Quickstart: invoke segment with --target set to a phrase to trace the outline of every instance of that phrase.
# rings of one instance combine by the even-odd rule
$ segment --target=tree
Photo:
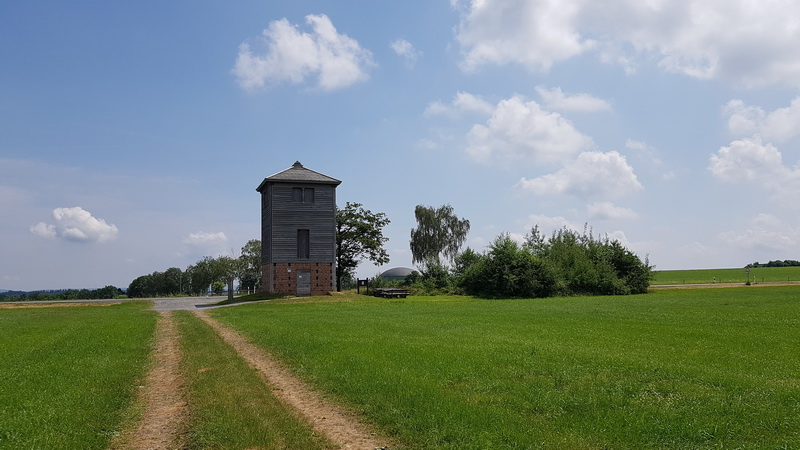
[[[227,283],[228,291],[228,299],[233,300],[233,291],[234,279],[241,278],[242,270],[241,259],[224,256],[220,256],[217,258],[212,260],[213,273],[215,282],[223,282]]]
[[[174,296],[182,293],[183,289],[183,273],[180,268],[172,267],[164,271],[163,280],[164,282],[159,295],[165,295]]]
[[[557,281],[554,272],[544,259],[532,253],[530,249],[519,245],[506,234],[502,234],[493,241],[486,253],[482,255],[478,255],[473,252],[466,257],[467,262],[465,266],[464,273],[459,279],[460,286],[469,294],[490,297],[520,297],[524,298],[545,297],[552,295],[556,289]],[[458,259],[463,262],[466,251]]]
[[[344,208],[336,210],[336,275],[337,291],[341,290],[342,278],[347,275],[352,277],[357,266],[365,258],[379,265],[390,262],[387,251],[382,246],[389,239],[383,236],[382,229],[391,222],[384,213],[374,213],[363,208],[362,204],[347,202]]]
[[[210,285],[215,281],[217,281],[216,275],[214,272],[214,259],[206,255],[203,259],[188,267],[185,272],[188,276],[189,280],[189,291],[196,295],[200,295],[206,293]]]
[[[261,284],[261,240],[254,239],[247,242],[242,248],[239,258],[242,270],[240,281],[240,289],[253,290],[254,292],[260,290]]]
[[[466,238],[471,225],[467,219],[459,219],[454,213],[453,207],[448,204],[435,209],[429,206],[417,205],[415,209],[415,215],[417,223],[417,228],[411,230],[411,238],[410,245],[412,253],[412,262],[419,265],[426,274],[436,267],[443,266],[442,257],[448,262],[453,262]]]

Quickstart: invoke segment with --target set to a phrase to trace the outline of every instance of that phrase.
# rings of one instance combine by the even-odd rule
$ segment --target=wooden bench
[[[412,293],[408,289],[400,288],[374,288],[374,295],[378,297],[389,298],[405,298]]]

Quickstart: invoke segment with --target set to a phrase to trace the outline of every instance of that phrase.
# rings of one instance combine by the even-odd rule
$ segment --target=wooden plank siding
[[[262,264],[290,262],[326,262],[331,263],[335,261],[335,186],[327,184],[293,183],[269,183],[262,192]],[[297,229],[309,229],[310,254],[308,259],[297,259]],[[292,188],[314,188],[314,203],[301,203],[293,201]]]
[[[298,161],[289,168],[264,179],[256,190],[261,194],[262,222],[262,255],[262,287],[265,291],[308,295],[308,289],[304,282],[311,280],[311,295],[324,295],[335,289],[336,188],[341,181],[306,168]],[[302,249],[298,249],[298,241],[303,241]]]

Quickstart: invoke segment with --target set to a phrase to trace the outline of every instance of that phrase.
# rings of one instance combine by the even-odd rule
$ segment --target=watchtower
[[[336,188],[341,181],[306,168],[298,161],[289,168],[264,179],[256,189],[261,195],[262,221],[262,252],[261,256],[262,272],[262,291],[298,295],[323,295],[335,290],[336,216]]]

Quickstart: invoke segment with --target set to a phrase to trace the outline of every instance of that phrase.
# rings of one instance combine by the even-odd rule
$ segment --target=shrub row
[[[652,275],[652,269],[646,257],[644,261],[617,241],[606,238],[595,238],[590,231],[578,232],[564,228],[553,233],[549,239],[542,236],[535,226],[522,244],[515,241],[507,234],[500,234],[482,254],[468,248],[456,257],[453,268],[449,270],[441,266],[432,267],[424,274],[412,274],[404,281],[416,294],[459,293],[490,298],[505,298],[514,297],[525,298],[580,295],[627,295],[647,292]]]

